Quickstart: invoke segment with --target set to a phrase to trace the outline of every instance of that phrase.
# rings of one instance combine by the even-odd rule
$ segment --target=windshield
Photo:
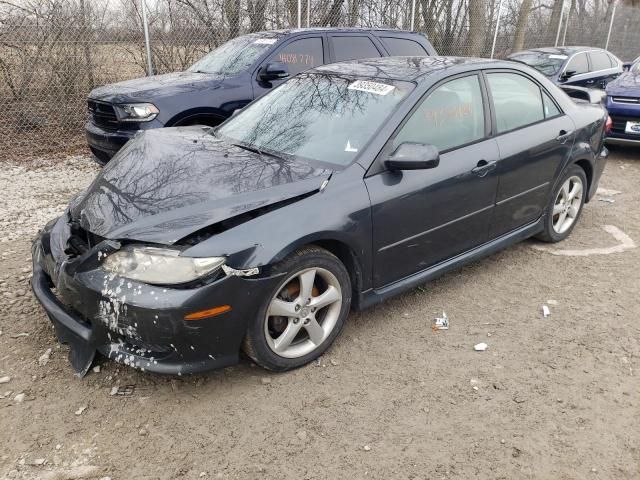
[[[228,141],[280,156],[294,156],[344,166],[350,163],[413,87],[412,83],[371,80],[358,80],[337,75],[301,74],[249,106],[220,127],[216,133]]]
[[[275,36],[255,35],[251,34],[235,38],[225,43],[202,58],[190,67],[188,71],[193,72],[217,74],[228,76],[235,75],[247,69],[267,50],[278,40]]]
[[[543,52],[523,52],[525,53],[516,54],[509,57],[509,59],[524,63],[534,68],[547,76],[551,76],[557,74],[568,57],[565,55],[545,53]]]

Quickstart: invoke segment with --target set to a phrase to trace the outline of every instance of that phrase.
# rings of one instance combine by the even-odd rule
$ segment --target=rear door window
[[[566,67],[565,72],[573,71],[575,75],[586,73],[589,71],[589,67],[588,63],[587,54],[585,53],[579,53],[572,58]]]
[[[540,88],[537,84],[522,75],[509,73],[489,73],[487,77],[491,95],[493,102],[498,133],[506,132],[544,120],[545,116]]]
[[[382,37],[382,41],[391,56],[423,56],[428,55],[428,53],[421,44],[413,40],[389,37]]]
[[[611,62],[609,56],[605,52],[597,51],[593,51],[589,53],[591,60],[591,70],[594,71],[609,69],[611,68]]]
[[[322,37],[312,37],[295,40],[285,45],[275,52],[269,61],[275,61],[284,63],[288,68],[291,76],[314,67],[324,64]]]
[[[370,38],[366,36],[332,36],[331,40],[333,47],[334,57],[336,62],[356,59],[381,57],[380,53]]]

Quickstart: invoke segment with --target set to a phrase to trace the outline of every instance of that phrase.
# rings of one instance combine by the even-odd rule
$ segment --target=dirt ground
[[[100,370],[77,380],[68,364],[65,347],[59,347],[51,326],[29,291],[30,239],[40,225],[63,208],[72,194],[89,182],[97,170],[85,157],[27,168],[5,163],[0,170],[0,378],[0,405],[0,478],[25,479],[109,478],[113,479],[340,479],[640,479],[640,268],[640,235],[640,150],[615,149],[600,185],[620,192],[605,192],[588,205],[571,238],[553,248],[576,250],[570,256],[535,249],[539,242],[527,241],[364,312],[351,315],[343,333],[319,363],[286,374],[270,374],[244,360],[240,365],[210,374],[175,378],[144,373],[100,359]],[[432,321],[445,310],[451,322],[449,331],[432,331]],[[130,395],[112,395],[116,387],[129,387]],[[479,342],[487,342],[488,350],[477,353],[472,347]],[[548,305],[551,315],[544,319],[541,305]],[[584,249],[603,248],[583,257]]]

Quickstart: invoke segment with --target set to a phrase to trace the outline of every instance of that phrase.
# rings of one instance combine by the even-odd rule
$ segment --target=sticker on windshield
[[[553,59],[560,59],[564,60],[568,58],[568,56],[564,55],[551,54],[547,57]]]
[[[357,90],[379,95],[386,95],[395,89],[395,86],[382,83],[361,80],[357,80],[349,85],[347,89]]]
[[[344,150],[346,152],[350,152],[354,153],[358,152],[358,149],[351,146],[350,141],[348,140]]]
[[[261,38],[263,39],[258,39],[253,42],[254,44],[265,45],[271,45],[275,43],[276,43],[277,39]]]

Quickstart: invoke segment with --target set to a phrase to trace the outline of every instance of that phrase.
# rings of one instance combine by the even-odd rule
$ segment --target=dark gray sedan
[[[53,321],[60,340],[71,345],[71,361],[80,374],[87,371],[96,353],[147,371],[182,375],[237,363],[241,350],[266,369],[285,370],[307,364],[327,349],[342,329],[351,308],[362,309],[530,236],[555,243],[570,235],[585,204],[593,197],[608,154],[603,146],[606,112],[600,105],[577,104],[537,71],[511,62],[441,57],[393,57],[333,64],[298,75],[218,127],[189,127],[147,131],[130,141],[103,170],[88,189],[75,198],[63,216],[48,225],[34,244],[34,292]]]

